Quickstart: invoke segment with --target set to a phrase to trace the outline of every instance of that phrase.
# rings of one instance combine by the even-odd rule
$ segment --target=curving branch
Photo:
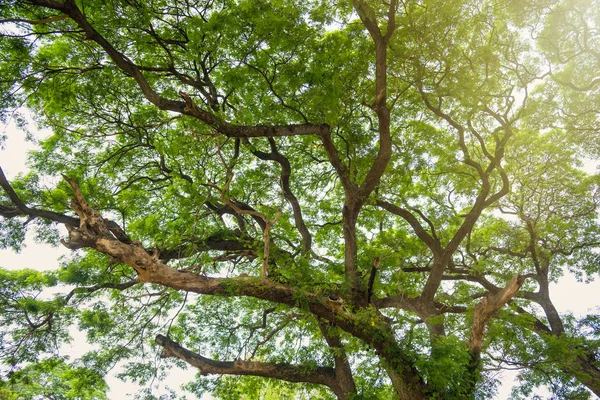
[[[366,201],[377,186],[391,158],[392,150],[392,144],[390,128],[391,121],[390,110],[387,104],[387,51],[388,43],[395,29],[396,0],[392,0],[389,6],[387,32],[383,35],[377,23],[374,10],[365,2],[357,0],[352,3],[367,29],[375,45],[375,99],[370,107],[374,110],[378,118],[379,147],[377,154],[362,183],[359,185],[351,179],[349,169],[340,159],[329,132],[321,135],[322,140],[330,161],[340,178],[345,194],[345,201],[342,211],[343,221],[345,278],[349,284],[352,294],[352,301],[356,306],[363,307],[367,305],[367,294],[358,270],[356,226],[359,214]]]
[[[460,244],[473,228],[483,211],[508,193],[509,189],[509,182],[508,177],[501,165],[506,143],[512,135],[511,122],[487,107],[483,109],[498,122],[505,133],[501,139],[496,136],[496,146],[493,156],[485,147],[483,151],[488,154],[489,164],[485,168],[479,163],[472,159],[465,141],[465,128],[438,106],[433,105],[429,99],[420,81],[417,81],[417,87],[427,108],[438,117],[444,120],[458,132],[458,140],[464,159],[464,163],[475,169],[481,180],[481,188],[470,210],[466,215],[464,220],[443,250],[443,254],[433,266],[422,293],[422,297],[431,301],[434,297],[441,282],[444,271]],[[502,185],[497,192],[492,192],[492,185],[490,178],[495,170],[500,176]]]
[[[230,361],[219,361],[207,358],[191,351],[166,336],[157,335],[155,339],[156,343],[163,348],[161,357],[176,357],[199,369],[202,375],[213,374],[226,375],[258,376],[294,382],[317,384],[329,387],[339,399],[350,399],[342,389],[340,384],[336,379],[334,368],[321,366],[313,367],[280,363],[272,363],[240,360]]]
[[[596,396],[600,397],[600,369],[597,362],[593,362],[595,359],[595,353],[593,349],[577,347],[572,349],[572,356],[563,359],[560,367],[567,375],[573,375],[592,391]],[[519,314],[526,315],[532,322],[531,329],[543,340],[548,343],[553,342],[558,335],[554,332],[545,324],[532,314],[528,312],[521,307],[517,306],[516,309]],[[519,320],[515,314],[508,316],[509,322],[513,323]],[[522,323],[516,323],[517,326],[522,326]]]
[[[56,222],[74,226],[79,225],[79,219],[55,212],[30,208],[23,203],[8,181],[1,167],[0,168],[0,186],[4,190],[8,197],[15,207],[5,206],[0,206],[0,215],[6,218],[12,218],[18,216],[27,216],[31,218],[41,217]]]
[[[180,92],[183,101],[170,99],[161,96],[150,84],[143,74],[143,69],[125,55],[119,51],[98,32],[78,7],[74,0],[66,0],[64,3],[56,0],[32,0],[30,3],[59,11],[67,15],[84,31],[86,40],[91,40],[97,43],[120,70],[135,80],[145,98],[160,109],[190,116],[203,122],[222,134],[229,137],[271,137],[309,135],[315,134],[320,135],[330,132],[330,127],[326,124],[315,124],[265,125],[245,126],[228,123],[211,112],[201,109],[186,92]]]
[[[389,3],[387,27],[386,34],[382,33],[374,15],[374,11],[366,2],[354,0],[353,4],[375,44],[375,99],[371,106],[378,116],[379,129],[379,151],[363,182],[358,189],[356,200],[361,206],[370,195],[378,184],[390,160],[392,152],[390,109],[387,105],[387,47],[396,27],[396,22],[395,18],[398,4],[398,0],[393,0]]]
[[[383,200],[377,200],[375,204],[379,207],[391,213],[399,216],[409,223],[412,228],[419,239],[427,245],[434,255],[439,255],[442,250],[441,244],[435,233],[431,224],[432,234],[428,233],[418,220],[409,210],[402,208]]]
[[[342,342],[340,336],[332,331],[332,326],[321,320],[319,321],[319,327],[328,345],[333,352],[335,364],[335,379],[343,390],[345,395],[355,395],[357,391],[349,361]]]
[[[234,205],[235,209],[231,207],[228,203],[222,204],[216,204],[209,201],[205,202],[205,204],[209,209],[215,213],[220,216],[224,214],[229,214],[235,217],[241,230],[245,226],[245,222],[242,216],[245,214],[250,215],[254,221],[258,224],[260,228],[264,231],[266,227],[266,223],[262,218],[257,216],[257,212],[253,207],[246,203],[240,201],[236,199],[229,199],[228,201]],[[243,210],[243,213],[239,213],[235,210]]]
[[[291,166],[289,160],[278,151],[274,138],[269,138],[271,152],[267,153],[251,148],[251,152],[257,157],[262,160],[274,161],[281,165],[281,173],[280,177],[283,194],[285,198],[292,208],[295,224],[303,239],[303,246],[302,253],[305,254],[310,252],[312,244],[312,237],[303,219],[301,207],[298,200],[290,188]]]
[[[350,177],[350,169],[340,158],[339,154],[331,137],[331,132],[325,132],[320,135],[322,143],[327,154],[330,163],[334,168],[341,182],[347,198],[353,195],[357,191],[358,187],[355,182],[354,183]]]
[[[247,256],[256,257],[253,239],[242,236],[235,238],[223,238],[216,236],[209,236],[201,239],[196,239],[177,247],[164,249],[146,249],[147,254],[154,254],[165,263],[171,260],[185,258],[197,253],[213,250],[219,251],[234,252]],[[0,216],[6,218],[25,216],[30,219],[41,218],[58,223],[63,224],[68,227],[77,227],[81,225],[81,219],[51,211],[29,207],[23,203],[7,180],[0,167],[0,186],[7,194],[14,206],[0,205]],[[132,244],[133,242],[120,226],[112,220],[104,219],[106,226],[111,234],[118,240],[126,244]],[[236,206],[242,209],[253,210],[250,206],[240,202],[235,202]],[[258,218],[259,225],[264,229],[264,221]],[[225,212],[235,213],[229,207]]]
[[[79,226],[81,222],[80,219],[51,211],[28,207],[23,203],[10,184],[5,176],[0,166],[0,186],[5,192],[15,207],[0,205],[0,216],[7,218],[12,218],[20,216],[26,216],[30,219],[41,218],[51,221],[63,224],[68,227]],[[132,241],[122,228],[115,222],[104,218],[104,222],[112,235],[120,241],[124,243],[132,243]]]
[[[108,283],[100,284],[88,287],[79,287],[75,288],[65,296],[63,302],[68,303],[72,297],[78,294],[91,294],[97,291],[104,289],[111,289],[121,291],[125,290],[141,283],[135,279],[118,284],[112,283]]]

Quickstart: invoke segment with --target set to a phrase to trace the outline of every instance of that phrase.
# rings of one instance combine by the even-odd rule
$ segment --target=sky
[[[559,284],[551,284],[551,297],[557,309],[562,313],[571,312],[578,316],[584,315],[589,311],[596,309],[600,306],[600,280],[587,284],[577,282],[575,278],[567,275],[562,278]],[[59,258],[68,256],[70,251],[63,247],[35,244],[30,236],[26,242],[26,247],[18,254],[10,250],[0,250],[0,267],[11,269],[31,268],[38,270],[49,270],[58,268]],[[19,173],[25,173],[27,169],[27,152],[34,149],[35,145],[25,141],[25,133],[17,128],[11,121],[9,124],[0,128],[0,135],[5,134],[9,136],[0,151],[0,166],[9,180]],[[116,371],[110,375],[107,381],[111,389],[109,396],[110,400],[119,400],[134,399],[134,393],[140,388],[128,382],[123,382],[115,377]],[[179,369],[172,372],[165,381],[172,388],[177,388],[181,384],[191,380],[195,372],[191,367],[185,371]],[[73,332],[74,341],[72,346],[66,350],[69,356],[75,358],[85,353],[90,347],[85,342],[85,336],[78,332]],[[500,379],[504,383],[495,399],[499,400],[508,399],[512,385],[516,382],[517,371],[509,373],[505,373]],[[165,393],[164,386],[160,386],[157,393]],[[37,136],[42,137],[49,132],[38,132]],[[548,394],[543,390],[538,393],[543,396]],[[212,398],[206,395],[202,400]]]

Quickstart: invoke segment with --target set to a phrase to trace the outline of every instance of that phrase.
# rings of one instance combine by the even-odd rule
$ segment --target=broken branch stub
[[[489,320],[497,311],[514,297],[526,278],[515,274],[507,285],[501,290],[493,294],[488,295],[479,303],[474,308],[473,322],[469,345],[469,349],[474,356],[478,358],[482,348],[482,344],[485,328]]]

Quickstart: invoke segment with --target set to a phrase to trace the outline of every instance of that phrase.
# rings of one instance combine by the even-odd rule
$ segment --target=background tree
[[[9,182],[0,169],[0,245],[19,249],[28,228],[42,241],[66,246],[75,252],[56,272],[1,271],[3,391],[9,395],[104,398],[104,375],[119,361],[129,360],[122,375],[145,384],[162,375],[153,361],[155,354],[198,368],[200,375],[187,388],[198,395],[208,390],[223,398],[259,397],[258,393],[303,398],[489,398],[497,383],[489,371],[520,367],[522,384],[513,395],[524,398],[538,385],[546,385],[560,398],[588,398],[600,394],[599,317],[592,314],[580,320],[557,312],[548,286],[567,271],[585,280],[597,274],[599,178],[581,167],[598,156],[598,5],[593,1],[506,2],[486,1],[311,1],[11,0],[0,5],[3,119],[23,104],[53,133],[29,158],[33,172]],[[95,349],[76,361],[59,355],[73,325],[84,331]],[[40,296],[47,287],[59,287],[52,300]],[[41,176],[64,177],[48,188]],[[66,226],[68,236],[61,238],[57,226]]]

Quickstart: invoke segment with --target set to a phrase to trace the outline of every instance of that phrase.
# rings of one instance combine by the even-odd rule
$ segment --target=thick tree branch
[[[504,154],[505,145],[512,133],[509,123],[503,118],[488,108],[487,112],[495,118],[501,125],[505,132],[504,136],[496,141],[496,148],[493,157],[484,171],[482,165],[471,159],[464,137],[465,129],[449,115],[445,113],[438,107],[432,105],[419,82],[418,88],[427,107],[437,116],[443,119],[458,131],[459,145],[462,150],[465,163],[477,171],[481,179],[482,187],[465,219],[443,250],[443,256],[434,263],[422,294],[423,299],[432,300],[441,282],[444,271],[460,244],[473,228],[483,211],[488,207],[508,193],[509,189],[509,180],[501,165]],[[499,172],[502,182],[502,186],[497,192],[490,195],[492,188],[490,177],[494,170]]]
[[[36,218],[41,218],[63,224],[68,227],[80,226],[80,219],[51,211],[28,207],[23,203],[6,178],[0,166],[0,186],[5,192],[16,207],[0,205],[0,216],[7,218],[11,218],[19,216],[26,216],[31,219]],[[104,220],[110,232],[119,240],[125,243],[132,243],[131,239],[117,223],[111,220]]]
[[[373,304],[379,309],[388,308],[394,308],[401,309],[419,314],[421,313],[422,303],[419,298],[414,298],[406,296],[408,295],[400,294],[402,295],[391,296],[373,300]]]
[[[0,168],[0,185],[16,208],[4,206],[0,209],[0,215],[6,218],[9,218],[21,215],[28,216],[32,218],[39,217],[47,219],[52,221],[74,226],[79,225],[79,219],[53,212],[44,210],[40,210],[27,207],[21,200],[8,181],[1,167]]]
[[[238,360],[232,361],[219,361],[203,357],[199,354],[192,352],[169,338],[162,335],[157,335],[155,339],[156,343],[163,348],[162,357],[176,357],[199,369],[202,375],[214,374],[221,375],[234,375],[257,376],[278,379],[293,382],[299,382],[326,385],[337,395],[339,399],[349,399],[340,390],[338,382],[336,381],[334,368],[326,367],[310,367],[301,365],[283,364]]]
[[[356,395],[357,391],[352,372],[348,358],[339,335],[330,331],[333,326],[321,320],[319,322],[319,327],[328,345],[333,352],[335,364],[335,377],[336,381],[346,396],[350,398],[355,395]]]
[[[597,396],[600,397],[600,369],[590,361],[594,359],[594,352],[587,349],[573,349],[573,357],[568,357],[563,360],[560,367],[566,374],[574,376]],[[517,306],[517,313],[527,315],[532,321],[532,325],[531,329],[543,340],[547,342],[552,342],[557,335],[541,321],[533,315],[522,308]],[[510,316],[509,322],[518,318],[515,316]],[[516,326],[522,326],[520,323]]]
[[[397,0],[392,0],[389,6],[388,13],[388,21],[386,34],[382,35],[381,31],[374,17],[374,10],[363,1],[354,1],[354,6],[358,13],[363,23],[369,32],[375,44],[376,55],[375,78],[376,93],[372,108],[374,109],[378,117],[379,141],[379,149],[375,160],[358,190],[357,197],[358,202],[362,205],[370,195],[377,185],[387,166],[391,157],[392,151],[392,145],[390,129],[390,110],[387,105],[387,51],[388,43],[396,27],[395,22],[395,18],[397,6]]]
[[[418,298],[412,298],[405,295],[396,295],[373,300],[373,302],[378,309],[389,308],[395,308],[413,312],[422,317],[428,312],[432,312],[429,310],[425,310],[424,304],[422,300]],[[446,313],[456,313],[458,314],[467,312],[467,308],[463,306],[450,306],[436,300],[434,303],[436,310],[433,315],[440,315]],[[429,314],[427,314],[428,318]]]
[[[440,255],[442,250],[440,242],[425,230],[416,217],[409,211],[383,200],[377,200],[376,203],[377,206],[403,218],[403,219],[407,221],[412,228],[419,239],[427,245],[434,255]]]
[[[332,303],[328,298],[319,293],[301,292],[289,286],[267,280],[248,277],[228,278],[212,278],[174,269],[159,261],[158,254],[149,254],[141,245],[123,243],[112,237],[102,223],[97,213],[88,206],[73,180],[67,178],[73,187],[75,195],[72,206],[80,216],[81,226],[69,230],[69,240],[66,245],[72,247],[88,247],[110,256],[132,267],[138,274],[137,281],[157,284],[177,290],[207,295],[232,296],[248,296],[294,307],[301,305],[306,308],[314,315],[332,323],[354,336],[373,346],[378,353],[389,365],[404,384],[403,389],[417,398],[422,398],[425,385],[407,356],[396,342],[387,323],[380,317],[367,321],[361,318],[356,318],[344,308]]]
[[[349,167],[340,159],[338,152],[332,140],[330,131],[320,135],[323,144],[331,164],[334,168],[342,184],[347,198],[354,195],[358,188],[358,186],[351,180]]]
[[[518,275],[514,275],[507,285],[501,290],[484,298],[482,301],[475,306],[473,320],[469,345],[469,349],[474,359],[479,359],[481,351],[485,328],[489,319],[503,306],[511,300],[516,294],[524,281],[524,278]]]
[[[469,367],[471,391],[475,389],[476,384],[480,378],[481,362],[480,358],[481,354],[484,332],[489,320],[496,312],[513,298],[524,281],[524,278],[517,275],[514,275],[507,285],[501,290],[487,296],[479,303],[475,306],[474,310],[472,326],[469,344],[469,352],[471,356],[471,362]]]
[[[34,20],[15,18],[9,18],[0,20],[0,23],[25,23],[33,25],[38,25],[55,22],[70,18],[66,15],[57,15],[55,16],[51,16],[38,20]]]
[[[253,258],[257,257],[255,250],[257,249],[253,243],[257,244],[252,238],[243,236],[239,238],[220,238],[216,236],[211,236],[201,239],[193,240],[174,248],[158,249],[158,258],[164,262],[177,259],[187,258],[195,254],[212,250],[229,252],[233,252]],[[153,253],[149,249],[148,253]]]
[[[323,124],[319,125],[311,124],[295,124],[276,126],[259,125],[253,126],[246,126],[230,124],[208,111],[201,109],[186,92],[179,92],[184,101],[168,99],[160,95],[148,82],[142,72],[141,68],[126,56],[120,52],[97,31],[77,6],[74,0],[67,0],[63,3],[55,0],[31,0],[31,4],[47,7],[61,12],[69,16],[85,33],[85,39],[94,41],[102,48],[120,70],[135,80],[145,98],[160,109],[175,112],[193,117],[203,122],[228,137],[272,137],[306,135],[323,135],[330,131],[329,125]]]
[[[372,106],[378,117],[379,147],[376,157],[360,186],[351,180],[347,167],[342,163],[332,142],[330,135],[321,135],[330,161],[340,177],[345,193],[345,202],[342,212],[343,220],[345,275],[351,289],[352,302],[357,306],[366,306],[367,300],[367,294],[358,272],[356,226],[361,209],[379,182],[390,160],[392,144],[390,130],[390,111],[386,103],[387,99],[387,44],[395,28],[395,15],[397,4],[397,0],[392,0],[389,9],[390,20],[388,22],[388,30],[385,36],[382,35],[377,23],[374,10],[363,1],[354,1],[354,6],[375,43],[375,99]]]

